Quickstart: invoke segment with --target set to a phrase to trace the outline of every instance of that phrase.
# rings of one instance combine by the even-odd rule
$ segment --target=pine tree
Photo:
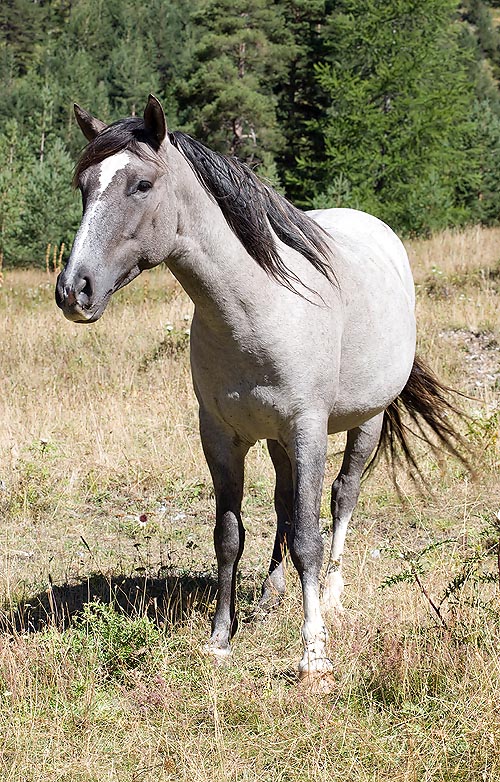
[[[73,164],[72,160],[60,139],[56,139],[47,146],[43,161],[37,160],[31,167],[25,186],[25,199],[29,209],[30,218],[24,222],[22,239],[23,245],[22,254],[18,251],[17,256],[22,262],[42,266],[44,262],[46,247],[50,243],[52,247],[60,247],[64,244],[68,254],[81,217],[80,199],[70,186]]]
[[[497,66],[500,55],[500,35],[497,28],[494,27],[491,13],[486,3],[481,0],[466,0],[464,7],[463,18],[473,27],[478,44],[483,55],[491,59]]]
[[[194,57],[193,68],[185,84],[179,86],[180,117],[186,126],[196,137],[221,151],[235,155],[252,164],[264,161],[269,165],[283,141],[276,122],[276,101],[272,90],[287,75],[288,39],[280,9],[264,0],[205,0],[191,18],[191,34],[194,40],[193,53]]]
[[[0,255],[5,265],[9,265],[18,258],[21,246],[26,210],[26,171],[31,159],[31,153],[29,139],[20,134],[18,124],[15,119],[5,121],[4,130],[0,137]]]
[[[29,0],[2,0],[0,7],[0,38],[8,48],[16,64],[19,74],[25,74],[43,50],[43,44],[48,14],[44,3],[34,3]]]
[[[6,265],[36,265],[43,266],[47,244],[60,247],[64,242],[68,251],[80,218],[81,210],[78,198],[70,186],[73,163],[61,140],[49,135],[42,158],[39,146],[39,134],[30,134],[20,130],[18,123],[10,119],[0,137],[0,252]]]
[[[328,57],[315,70],[319,85],[328,97],[329,104],[326,117],[319,124],[325,140],[325,162],[305,156],[298,161],[307,189],[318,194],[316,205],[336,204],[341,199],[344,205],[363,208],[380,216],[401,230],[421,232],[464,221],[467,216],[457,196],[463,176],[470,179],[468,153],[466,142],[470,129],[474,97],[473,86],[468,82],[464,51],[460,46],[456,4],[450,0],[391,0],[385,3],[369,0],[362,4],[354,0],[338,0],[329,16],[325,32],[329,48]]]
[[[82,146],[82,136],[74,120],[72,105],[75,100],[108,122],[141,111],[148,92],[153,91],[164,101],[170,126],[187,130],[217,150],[237,155],[286,188],[288,196],[301,206],[355,206],[371,211],[405,232],[423,232],[467,221],[499,222],[500,96],[496,79],[500,70],[499,36],[488,7],[500,5],[500,0],[464,0],[460,7],[453,0],[274,0],[191,0],[154,0],[144,5],[135,0],[6,0],[0,6],[0,247],[7,263],[43,262],[46,244],[70,243],[80,208],[70,189],[72,163]]]
[[[138,39],[134,31],[129,30],[126,34],[117,44],[110,55],[111,75],[110,81],[113,89],[113,103],[117,116],[134,116],[143,110],[147,96],[151,92],[157,94],[159,90],[159,83],[158,76],[151,64],[151,41],[145,36]]]
[[[324,41],[323,32],[326,9],[325,0],[278,0],[278,4],[283,14],[287,29],[293,40],[288,51],[287,75],[277,87],[278,106],[277,111],[278,119],[284,138],[284,143],[281,153],[278,157],[278,169],[289,198],[299,205],[307,202],[309,195],[303,191],[303,173],[297,171],[296,160],[304,157],[318,161],[324,159],[324,147],[323,134],[319,129],[321,119],[325,113],[325,103],[323,91],[314,76],[314,69],[321,61],[324,54]]]

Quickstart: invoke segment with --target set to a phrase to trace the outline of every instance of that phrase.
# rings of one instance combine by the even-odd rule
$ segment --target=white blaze
[[[75,258],[82,248],[86,240],[93,221],[102,203],[102,197],[111,183],[115,175],[120,171],[124,169],[130,160],[130,155],[126,152],[122,152],[104,159],[99,165],[99,183],[98,188],[94,195],[92,205],[87,209],[75,238],[72,252],[72,256]]]
[[[103,194],[111,182],[114,176],[127,165],[130,159],[130,154],[125,151],[104,159],[100,164],[99,184],[100,188],[96,198],[99,198]]]

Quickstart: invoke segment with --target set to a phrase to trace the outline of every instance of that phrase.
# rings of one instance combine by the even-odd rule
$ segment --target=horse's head
[[[143,118],[130,118],[107,126],[76,105],[75,112],[79,126],[89,142],[76,168],[75,183],[82,193],[83,215],[66,267],[59,276],[56,289],[56,302],[68,319],[76,322],[89,323],[95,321],[102,315],[112,294],[132,280],[145,269],[152,268],[166,259],[171,248],[176,229],[175,200],[166,166],[167,129],[163,109],[157,99],[150,95]]]

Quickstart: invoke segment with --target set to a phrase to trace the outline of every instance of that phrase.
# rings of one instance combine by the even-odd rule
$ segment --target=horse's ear
[[[76,104],[74,104],[74,111],[77,122],[87,141],[92,141],[98,134],[100,132],[108,126],[105,123],[93,116]]]
[[[159,147],[167,136],[167,125],[164,112],[161,103],[154,95],[150,94],[148,100],[148,102],[144,111],[144,120],[147,131],[154,137],[158,144]]]

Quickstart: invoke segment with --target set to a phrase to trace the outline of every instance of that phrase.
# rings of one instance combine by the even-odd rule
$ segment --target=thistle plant
[[[431,543],[418,551],[404,550],[386,547],[385,552],[393,559],[401,563],[400,571],[385,578],[379,588],[384,589],[404,583],[413,584],[420,592],[439,624],[449,630],[450,618],[455,612],[462,599],[465,585],[473,586],[475,593],[474,603],[490,610],[498,611],[489,597],[482,594],[481,589],[487,585],[493,585],[496,593],[500,588],[500,509],[493,520],[488,522],[479,532],[477,546],[461,560],[458,570],[446,584],[438,596],[432,596],[427,580],[431,566],[431,555],[439,549],[459,543],[455,537]]]

